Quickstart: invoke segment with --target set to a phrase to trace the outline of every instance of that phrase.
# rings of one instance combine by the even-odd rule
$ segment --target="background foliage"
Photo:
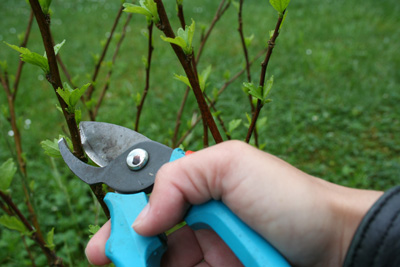
[[[265,106],[261,114],[259,129],[260,142],[266,151],[277,155],[306,172],[346,186],[384,190],[399,183],[400,171],[400,104],[400,54],[398,50],[400,41],[400,5],[397,0],[376,1],[332,0],[292,1],[268,69],[268,75],[274,75],[274,86],[270,96],[273,101]],[[70,266],[87,266],[83,251],[89,235],[88,224],[102,224],[105,219],[89,188],[70,173],[61,160],[49,158],[40,147],[40,141],[57,138],[65,126],[62,116],[55,106],[57,102],[52,88],[46,81],[40,69],[29,65],[25,65],[16,104],[29,176],[40,223],[46,233],[54,227],[54,241],[58,255]],[[60,53],[79,88],[89,82],[94,63],[111,28],[112,22],[120,6],[120,1],[91,0],[54,0],[52,4],[52,31],[56,44],[67,39]],[[141,33],[147,26],[142,16],[133,16],[127,35],[115,65],[106,64],[99,76],[100,83],[111,66],[113,71],[110,87],[97,119],[133,128],[136,113],[135,98],[143,90],[145,74],[141,56],[146,54],[146,39]],[[161,40],[157,31],[154,36],[154,49],[150,89],[141,120],[141,132],[152,139],[170,145],[179,103],[184,91],[183,84],[172,77],[174,73],[183,74],[168,44]],[[208,89],[210,93],[214,87],[220,88],[229,73],[233,74],[245,67],[237,29],[237,17],[235,8],[231,6],[211,35],[198,68],[202,70],[212,64]],[[269,31],[273,29],[277,14],[266,1],[249,1],[244,6],[244,30],[246,36],[255,35],[249,50],[251,59],[265,46]],[[0,5],[0,40],[17,45],[28,20],[29,8],[25,1],[1,0]],[[217,107],[226,123],[236,118],[246,122],[245,112],[250,112],[247,98],[241,88],[246,76],[241,76],[219,99]],[[0,227],[0,266],[20,266],[30,264],[18,233]],[[185,5],[186,19],[195,18],[197,28],[193,42],[196,50],[202,25],[209,25],[219,1],[210,0],[194,1],[186,0]],[[0,118],[0,165],[13,155],[13,141],[8,122],[4,113]],[[0,61],[7,60],[9,70],[15,70],[19,55],[1,42],[0,47]],[[202,147],[202,130],[199,126],[183,143],[187,149],[196,150]],[[44,50],[36,22],[27,47],[41,55]],[[195,99],[191,94],[184,115],[183,132],[196,114]],[[19,208],[25,209],[20,190],[21,179],[17,176],[11,187],[13,199],[20,199]],[[242,123],[232,134],[233,138],[244,139],[247,128]],[[169,13],[175,14],[175,1],[164,1]],[[4,91],[0,90],[0,106],[5,114],[6,100]],[[42,266],[47,261],[42,254],[36,253],[37,263]],[[253,78],[258,78],[259,64],[252,64]],[[175,31],[180,25],[175,17],[172,21]],[[112,52],[108,52],[106,61],[110,61]],[[88,119],[83,106],[83,119]],[[116,45],[114,40],[109,51]],[[122,22],[116,30],[121,31]]]

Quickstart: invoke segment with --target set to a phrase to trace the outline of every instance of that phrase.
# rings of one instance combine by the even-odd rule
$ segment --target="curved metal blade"
[[[84,149],[88,156],[93,162],[102,167],[106,166],[129,148],[138,143],[146,141],[151,141],[150,139],[130,129],[118,125],[101,122],[85,121],[80,123],[80,130],[81,138]]]

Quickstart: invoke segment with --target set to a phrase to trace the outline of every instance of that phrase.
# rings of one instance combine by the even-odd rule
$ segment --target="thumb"
[[[229,141],[197,152],[170,163],[165,164],[157,173],[154,188],[148,203],[136,220],[133,225],[136,232],[142,235],[154,235],[165,231],[171,228],[182,220],[190,204],[200,204],[212,199],[221,200],[222,198],[223,202],[229,188],[234,187],[235,181],[232,171],[234,173],[237,158],[234,153],[242,150],[243,146],[250,147],[241,142],[235,141]]]

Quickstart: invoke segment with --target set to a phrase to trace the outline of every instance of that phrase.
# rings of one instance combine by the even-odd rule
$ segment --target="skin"
[[[171,228],[182,220],[190,204],[200,204],[212,199],[221,200],[247,224],[277,248],[293,266],[341,266],[352,238],[360,222],[373,203],[381,196],[383,192],[348,188],[328,182],[305,173],[278,158],[239,141],[229,141],[197,152],[181,159],[164,165],[157,173],[154,189],[148,204],[133,224],[135,231],[142,235],[149,236],[161,233]],[[187,226],[170,235],[168,239],[168,250],[163,258],[162,266],[241,266],[240,262],[220,238],[213,231],[207,230],[193,231]],[[92,264],[101,265],[110,263],[103,251],[110,232],[110,222],[107,222],[89,242],[86,249],[87,258]]]

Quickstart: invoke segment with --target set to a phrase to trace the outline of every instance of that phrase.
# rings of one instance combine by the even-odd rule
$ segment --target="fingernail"
[[[131,227],[134,228],[141,224],[144,218],[147,214],[150,208],[150,206],[148,203],[143,209],[134,222]]]

